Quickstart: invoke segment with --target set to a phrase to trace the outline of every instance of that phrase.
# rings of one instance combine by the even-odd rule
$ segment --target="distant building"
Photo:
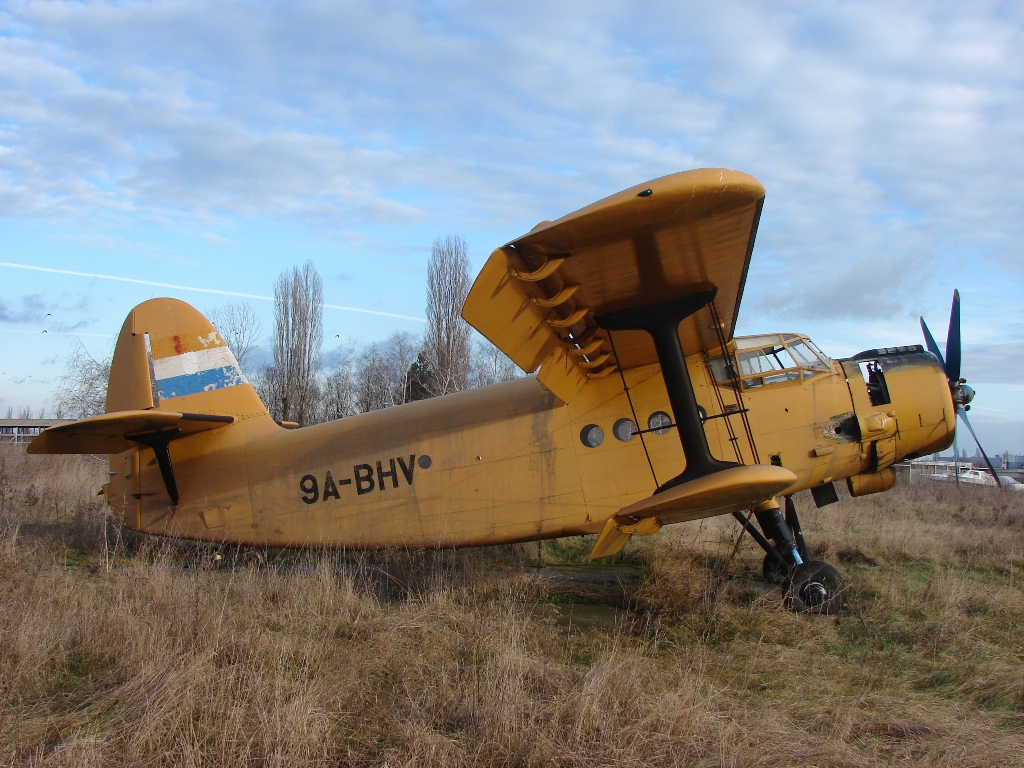
[[[0,419],[0,443],[27,444],[46,428],[56,425],[67,423],[72,420],[63,419],[6,418],[8,419]]]
[[[989,456],[993,466],[998,469],[1024,469],[1024,455],[1019,455],[1004,453]],[[986,467],[984,459],[979,452],[974,457],[965,457],[962,451],[959,465],[968,465],[976,467]],[[934,453],[929,459],[934,462],[955,462],[952,452],[949,456]]]
[[[1002,460],[1002,468],[1009,469],[1024,469],[1024,455],[1006,454],[992,459],[998,468],[999,464],[998,460]]]
[[[912,481],[917,478],[946,473],[953,476],[959,468],[961,472],[967,469],[978,469],[984,471],[988,469],[983,457],[955,460],[953,454],[946,456],[938,454],[933,455],[902,462],[899,466],[903,467]],[[990,457],[994,467],[1000,477],[1011,477],[1019,481],[1024,481],[1024,455],[1016,455],[1005,453]]]

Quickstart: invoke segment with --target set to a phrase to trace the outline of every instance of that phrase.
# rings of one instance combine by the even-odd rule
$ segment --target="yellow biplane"
[[[788,585],[792,606],[828,613],[841,607],[844,585],[836,570],[811,558],[790,495],[808,488],[819,506],[836,501],[835,481],[845,479],[853,497],[886,490],[895,484],[894,461],[942,450],[952,442],[957,418],[973,395],[959,378],[959,312],[956,300],[945,361],[925,327],[927,345],[879,349],[832,361],[805,336],[789,332],[737,338],[733,333],[765,193],[758,180],[733,170],[703,169],[666,176],[618,193],[553,222],[546,222],[492,253],[464,303],[463,317],[531,377],[298,429],[275,423],[214,327],[193,307],[169,297],[145,301],[129,314],[117,339],[104,415],[47,429],[30,445],[29,452],[110,454],[110,479],[102,490],[119,521],[141,532],[202,540],[276,547],[413,548],[464,547],[599,533],[590,558],[614,555],[635,535],[651,535],[667,524],[732,513],[766,551],[765,575]]]

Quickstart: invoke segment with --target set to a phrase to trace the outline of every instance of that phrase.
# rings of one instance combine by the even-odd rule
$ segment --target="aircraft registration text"
[[[338,486],[354,486],[357,494],[362,495],[376,490],[383,491],[390,487],[394,489],[399,488],[399,475],[403,476],[408,486],[413,484],[416,454],[411,454],[407,461],[402,457],[376,461],[375,466],[369,463],[353,465],[351,476],[340,476],[336,479],[331,471],[326,471],[322,484],[314,474],[303,475],[299,482],[302,502],[308,504],[342,498]]]

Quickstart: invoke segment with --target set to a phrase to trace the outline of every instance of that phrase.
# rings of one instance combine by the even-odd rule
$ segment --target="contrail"
[[[30,333],[38,335],[45,333],[49,335],[62,335],[105,338],[112,338],[113,334],[86,333],[82,332],[66,331],[48,330],[44,331],[20,329],[0,328],[0,332],[15,333]]]
[[[6,262],[0,262],[0,266],[49,273],[100,279],[180,290],[268,301],[273,301],[274,297],[219,289],[200,288],[120,276],[108,275]],[[323,308],[387,317],[423,323],[427,321],[423,318],[373,310],[330,304],[323,304]]]

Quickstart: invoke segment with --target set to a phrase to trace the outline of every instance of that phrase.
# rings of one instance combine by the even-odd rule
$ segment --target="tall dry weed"
[[[1014,765],[1024,763],[1024,662],[1021,657],[1022,498],[918,486],[815,510],[807,499],[798,499],[810,544],[843,570],[851,584],[850,609],[837,617],[805,617],[783,610],[779,594],[756,584],[762,555],[746,540],[730,560],[737,527],[727,519],[675,527],[633,546],[628,558],[642,565],[642,577],[626,594],[627,611],[592,605],[615,617],[582,629],[565,626],[547,601],[599,599],[594,590],[551,585],[523,574],[530,547],[435,553],[223,552],[236,567],[214,568],[213,549],[189,543],[150,539],[130,545],[106,528],[94,495],[105,469],[88,459],[36,459],[5,453],[0,483],[4,537],[0,568],[0,765],[55,765],[523,765]],[[566,543],[542,550],[546,560],[579,549]]]

